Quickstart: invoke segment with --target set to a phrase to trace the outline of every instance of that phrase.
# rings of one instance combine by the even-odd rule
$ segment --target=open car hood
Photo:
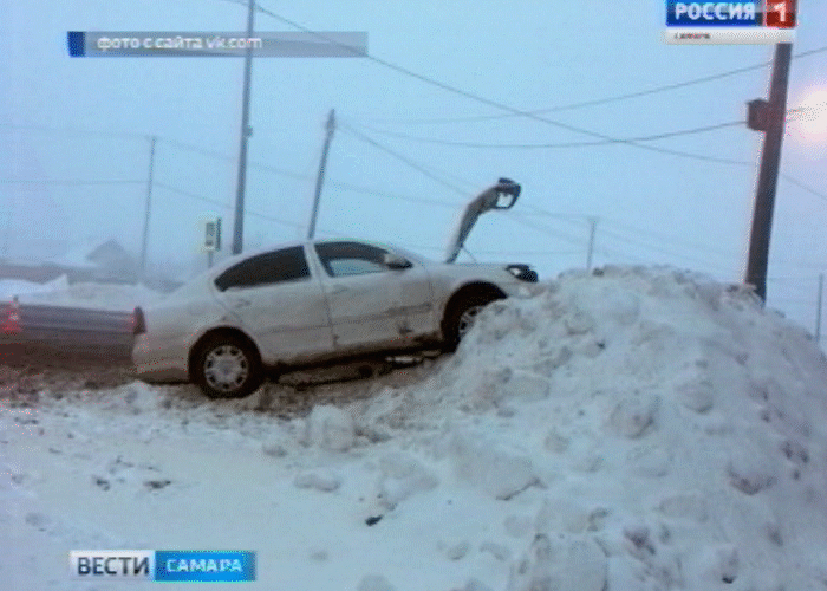
[[[456,224],[450,238],[444,263],[453,263],[462,249],[466,240],[478,217],[488,211],[496,209],[509,209],[514,206],[521,192],[521,186],[509,178],[500,178],[497,183],[484,191],[467,204]]]

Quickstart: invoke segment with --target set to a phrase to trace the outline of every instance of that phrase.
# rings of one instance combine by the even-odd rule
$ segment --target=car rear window
[[[297,246],[252,256],[227,269],[216,278],[215,283],[220,292],[232,288],[247,288],[309,278],[310,274],[303,247]]]

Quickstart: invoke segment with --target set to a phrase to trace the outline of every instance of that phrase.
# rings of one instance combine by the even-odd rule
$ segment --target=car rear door
[[[322,282],[329,308],[335,349],[343,352],[407,346],[413,338],[434,332],[434,316],[433,297],[429,275],[423,266],[412,260],[408,268],[394,268],[385,262],[385,255],[392,251],[375,245],[354,241],[330,241],[316,243],[315,251],[322,268]]]
[[[244,326],[256,339],[262,348],[262,356],[266,362],[293,361],[333,351],[333,341],[325,297],[318,277],[312,275],[303,246],[292,246],[266,253],[254,255],[225,270],[215,281],[217,297],[226,307],[239,316]]]

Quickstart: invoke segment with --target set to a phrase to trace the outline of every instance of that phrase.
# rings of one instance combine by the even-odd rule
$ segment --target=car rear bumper
[[[189,381],[187,351],[180,339],[172,339],[167,341],[149,340],[143,334],[137,336],[132,351],[132,358],[137,377],[144,382],[153,383],[183,383]]]

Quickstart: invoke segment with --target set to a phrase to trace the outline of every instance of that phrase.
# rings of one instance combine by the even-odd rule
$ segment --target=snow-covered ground
[[[158,300],[162,295],[142,285],[105,284],[90,282],[69,283],[65,275],[51,281],[41,284],[24,280],[0,279],[0,301],[7,301],[16,295],[21,303],[31,304],[54,305],[116,311],[131,311],[136,305],[145,305]]]
[[[630,591],[681,590],[798,591],[827,589],[827,361],[806,332],[760,306],[750,293],[672,269],[605,268],[593,275],[572,272],[549,284],[547,292],[533,300],[498,303],[489,308],[456,354],[366,399],[316,406],[307,417],[282,421],[267,388],[247,400],[194,403],[191,389],[132,384],[104,392],[42,392],[37,408],[0,407],[0,589],[119,589],[128,584],[69,581],[67,553],[79,549],[224,549],[257,551],[258,589],[386,591]]]

